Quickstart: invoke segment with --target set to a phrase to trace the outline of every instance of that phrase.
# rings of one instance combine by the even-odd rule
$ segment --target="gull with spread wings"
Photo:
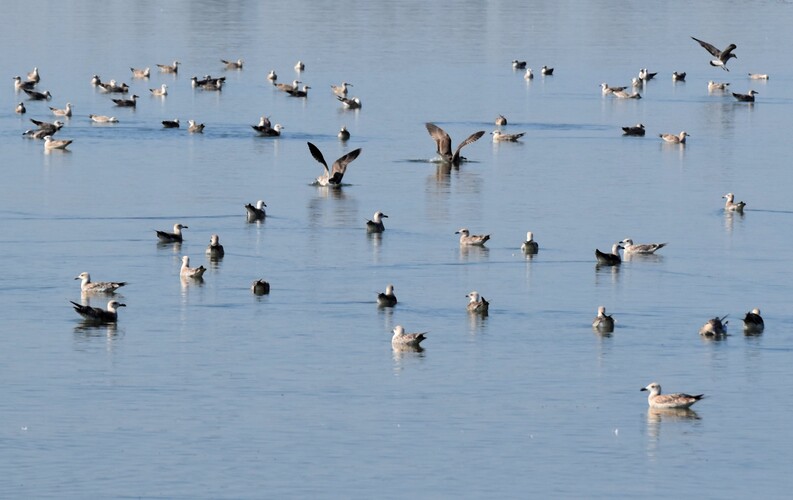
[[[332,168],[329,168],[320,150],[314,144],[307,142],[310,151],[315,160],[324,165],[325,171],[323,175],[317,177],[316,182],[319,186],[340,186],[348,164],[355,160],[361,152],[361,148],[354,150],[339,158],[333,163]]]
[[[697,42],[712,55],[717,59],[709,61],[711,66],[721,67],[724,71],[729,71],[726,65],[730,58],[737,58],[737,56],[731,52],[737,48],[736,44],[731,44],[723,50],[721,50],[711,44],[698,39],[692,36],[691,38]]]
[[[460,154],[461,149],[465,146],[478,140],[486,131],[479,131],[472,134],[458,145],[457,149],[452,153],[450,136],[442,129],[433,123],[425,123],[426,127],[430,135],[436,143],[437,147],[437,152],[442,158],[444,162],[448,162],[456,166],[459,165],[464,158]]]

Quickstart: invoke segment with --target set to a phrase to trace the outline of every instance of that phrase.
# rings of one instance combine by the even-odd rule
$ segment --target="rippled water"
[[[790,489],[791,405],[783,390],[792,380],[789,151],[791,69],[779,60],[790,43],[791,6],[783,2],[583,5],[579,2],[469,2],[452,6],[427,2],[179,2],[57,3],[35,12],[21,2],[4,6],[0,73],[9,78],[38,67],[53,101],[28,104],[24,117],[12,113],[20,99],[10,81],[0,95],[0,136],[4,174],[0,210],[5,243],[0,298],[5,324],[1,337],[0,496],[9,498],[164,497],[619,497],[661,496],[669,490],[707,497],[783,497]],[[124,304],[117,327],[83,325],[67,301],[81,301],[76,275],[84,270],[96,280],[128,280],[118,297]],[[451,170],[431,162],[436,150],[423,125],[430,120],[447,130],[455,143],[476,130],[492,131],[497,114],[508,116],[507,132],[527,132],[519,144],[491,144],[488,135],[463,151],[471,161]],[[76,112],[58,136],[75,140],[68,153],[44,154],[42,142],[19,138],[31,119],[53,119],[46,106],[63,107],[68,100]],[[616,268],[596,268],[593,252],[624,238],[670,243],[655,258],[633,259]],[[667,390],[707,394],[692,412],[649,412],[641,388],[655,379]],[[340,191],[310,185],[323,168],[309,155],[305,142],[314,142],[330,161],[361,146]],[[136,110],[118,108],[88,83],[93,73],[128,83],[141,98]],[[626,85],[642,66],[659,73],[636,102],[602,97],[598,84]],[[429,334],[423,353],[391,351],[390,332],[396,323]],[[739,45],[729,73],[713,68],[691,34],[720,46]],[[312,87],[308,99],[294,99],[272,89],[264,77],[272,68],[285,83],[297,77]],[[723,341],[704,341],[696,332],[708,317],[726,314],[731,335]],[[509,66],[513,58],[556,67],[555,76],[527,81]],[[707,94],[707,80],[728,81],[735,92],[759,91],[755,105],[738,104],[727,94]],[[180,73],[133,81],[128,68],[182,61]],[[761,307],[768,327],[762,336],[743,336],[740,319],[752,307]],[[345,112],[328,89],[346,79],[364,109]],[[168,229],[177,221],[189,226],[181,247],[157,245],[153,229]],[[489,318],[471,318],[465,311],[466,293],[476,289],[492,303]],[[598,336],[589,327],[599,304],[618,319],[613,336]],[[179,282],[181,255],[208,267],[203,284]],[[286,128],[279,139],[258,138],[249,127],[265,114]],[[228,78],[222,93],[194,91],[188,79],[209,74]],[[455,230],[492,234],[486,249],[459,249]],[[247,224],[242,206],[261,198],[269,205],[266,222]],[[161,119],[205,122],[204,135],[160,128]],[[724,215],[721,196],[730,191],[748,203],[745,215]],[[389,214],[384,235],[367,235],[363,224],[377,209]],[[227,253],[221,262],[208,262],[203,253],[212,233],[218,233]],[[377,310],[374,297],[392,282],[400,303],[392,310]],[[527,260],[518,249],[529,229],[540,243],[539,254]],[[622,138],[619,127],[641,122],[648,126],[645,138]],[[691,133],[685,147],[662,144],[657,133]],[[248,286],[257,277],[272,283],[270,296],[253,297]],[[118,125],[92,125],[87,114],[116,115]],[[245,59],[243,71],[224,71],[220,59]],[[341,124],[353,133],[346,146],[335,138]],[[164,82],[170,89],[164,100],[148,94]],[[749,81],[747,72],[771,73],[769,81]],[[671,71],[687,71],[686,83],[672,83]],[[291,68],[299,58],[307,64],[300,76]]]

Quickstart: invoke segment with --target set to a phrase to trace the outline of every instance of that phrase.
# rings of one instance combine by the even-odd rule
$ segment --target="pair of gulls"
[[[727,335],[727,327],[728,321],[726,321],[727,315],[720,317],[715,317],[708,320],[699,330],[699,334],[706,337],[717,338]],[[762,333],[764,330],[764,321],[761,315],[759,308],[755,308],[745,314],[743,321],[744,325],[743,329],[745,334],[749,335]]]
[[[622,260],[618,250],[623,249],[626,256],[633,255],[652,255],[658,250],[666,246],[666,243],[634,244],[633,239],[627,238],[613,245],[611,253],[605,253],[596,248],[595,253],[598,265],[609,265],[611,266],[620,264]]]
[[[670,133],[659,134],[659,136],[664,142],[672,144],[686,144],[686,138],[691,135],[684,131],[682,131],[678,134],[668,134]],[[633,126],[626,126],[622,127],[623,135],[628,136],[634,136],[643,137],[646,133],[645,127],[641,122]]]
[[[83,317],[86,321],[94,323],[114,323],[118,320],[118,315],[117,311],[119,307],[125,307],[126,305],[112,298],[107,304],[107,308],[105,309],[83,305],[70,301],[75,311]],[[126,282],[92,282],[89,272],[83,272],[73,279],[81,281],[80,287],[83,294],[113,294],[119,288],[126,285]]]

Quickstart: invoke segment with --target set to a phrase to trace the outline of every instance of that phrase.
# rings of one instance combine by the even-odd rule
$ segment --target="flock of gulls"
[[[110,297],[105,309],[71,301],[75,311],[87,322],[94,324],[112,324],[117,322],[119,308],[127,306],[112,297],[127,282],[93,281],[89,272],[83,272],[74,278],[79,281],[82,295],[105,295]],[[73,142],[67,139],[59,140],[53,138],[73,115],[72,103],[67,102],[64,108],[49,107],[51,114],[57,118],[53,122],[31,119],[36,128],[23,132],[25,137],[44,141],[45,151],[64,150]],[[457,167],[467,159],[460,154],[462,149],[480,139],[486,132],[481,130],[471,134],[454,147],[450,135],[434,123],[426,123],[425,128],[436,145],[437,161]],[[651,255],[665,247],[666,243],[635,243],[629,237],[613,244],[608,253],[595,248],[596,266],[619,266],[624,258]],[[314,185],[339,189],[348,166],[361,155],[361,148],[355,149],[337,159],[329,166],[318,147],[308,141],[307,146],[311,156],[324,167]],[[650,407],[660,409],[687,409],[705,396],[679,393],[662,395],[660,384],[653,382],[640,390],[649,392],[648,403]],[[657,75],[643,68],[629,86],[611,86],[604,82],[601,86],[602,94],[620,99],[641,99],[640,90]],[[131,91],[129,85],[112,80],[104,82],[95,74],[90,82],[99,92],[122,95],[111,100],[116,107],[136,108],[139,95],[123,96]],[[52,100],[50,90],[39,90],[41,78],[38,68],[34,68],[24,81],[20,76],[13,77],[15,90],[26,94],[31,102]],[[420,351],[428,332],[408,333],[401,324],[392,329],[392,347],[396,350]],[[728,61],[737,57],[735,43],[721,50],[710,43],[691,37],[713,57],[709,64],[728,72]],[[297,98],[307,98],[311,87],[296,78],[290,83],[278,83],[275,71],[271,70],[266,77],[276,90]],[[345,109],[361,109],[361,99],[347,97],[351,83],[345,81],[338,85],[331,85],[332,95],[341,102]],[[705,337],[720,337],[726,335],[727,316],[710,318],[698,331]],[[617,321],[600,305],[591,327],[599,333],[608,334],[614,331]],[[202,78],[191,77],[191,87],[203,91],[222,91],[226,78],[207,75]],[[489,303],[478,291],[470,291],[466,311],[472,315],[485,316],[489,315]],[[164,245],[182,243],[185,225],[176,222],[170,231],[156,230],[157,242]],[[202,280],[206,270],[204,266],[190,267],[190,256],[183,255],[179,275],[181,280]],[[471,234],[468,228],[459,228],[459,246],[485,246],[490,239],[490,234]],[[755,308],[742,319],[745,334],[763,333],[764,325],[759,309]],[[277,138],[285,128],[280,124],[271,125],[269,117],[262,116],[258,124],[250,126],[258,135]],[[246,219],[250,223],[266,219],[265,200],[258,201],[244,205]],[[394,308],[398,303],[393,284],[388,284],[383,292],[377,294],[376,303],[379,308]],[[223,258],[224,250],[217,234],[212,234],[205,253],[210,260],[216,261]],[[368,233],[380,233],[386,230],[383,219],[389,216],[378,210],[364,227]],[[536,255],[540,250],[530,230],[519,248],[527,256]],[[499,128],[491,132],[493,142],[517,142],[525,133],[507,134]],[[676,134],[662,132],[659,137],[665,142],[684,146],[689,133],[682,131]],[[746,202],[735,202],[734,193],[726,193],[724,211],[743,213]],[[258,278],[249,287],[256,296],[270,293],[270,283]],[[625,136],[645,136],[645,125],[639,124],[621,127]],[[512,70],[525,70],[524,78],[530,80],[535,76],[526,61],[512,60]],[[157,64],[158,70],[163,73],[179,73],[180,61],[174,61],[170,64]],[[116,123],[120,121],[114,116],[89,114],[89,118],[96,123]],[[220,60],[226,70],[243,70],[244,60]],[[745,94],[732,93],[738,102],[753,103],[757,92],[751,89]],[[133,79],[148,79],[151,74],[150,68],[130,68]],[[725,92],[730,83],[709,81],[708,92]],[[168,94],[167,83],[149,90],[152,97],[165,98]],[[188,132],[201,134],[206,126],[188,119]],[[162,122],[163,128],[181,128],[179,118]],[[346,141],[351,137],[345,126],[338,133],[339,140]],[[497,127],[507,126],[507,118],[500,114],[495,121]],[[685,81],[686,72],[673,72],[673,81]],[[20,101],[15,110],[19,115],[28,112],[25,103]],[[543,66],[540,72],[544,77],[553,75],[554,68]],[[305,70],[305,64],[300,60],[293,68],[300,74]],[[750,79],[769,79],[765,74],[749,74]]]

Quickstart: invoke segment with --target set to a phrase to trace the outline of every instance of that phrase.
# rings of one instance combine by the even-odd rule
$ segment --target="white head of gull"
[[[466,308],[469,313],[478,314],[483,316],[487,316],[489,312],[489,302],[476,291],[472,291],[465,296],[469,298],[469,301]]]
[[[156,230],[157,238],[158,236],[159,241],[164,243],[179,242],[183,242],[182,229],[186,229],[189,227],[176,222],[173,227],[173,232],[171,232]]]
[[[742,201],[736,203],[734,200],[735,198],[733,193],[727,193],[721,197],[726,199],[725,206],[726,211],[740,212],[743,213],[746,203]]]
[[[216,234],[212,234],[210,239],[210,243],[206,249],[206,255],[210,257],[210,259],[218,259],[224,257],[224,250],[223,246],[219,242],[219,236]]]
[[[250,203],[245,205],[247,219],[250,221],[262,220],[266,217],[266,213],[265,209],[266,205],[263,200],[258,200],[255,206]]]

